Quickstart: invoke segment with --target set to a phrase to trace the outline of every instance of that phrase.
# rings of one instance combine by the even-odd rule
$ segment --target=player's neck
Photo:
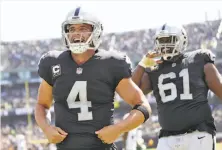
[[[86,52],[79,54],[77,54],[71,53],[73,60],[79,65],[83,64],[88,61],[91,57],[94,57],[92,56],[96,53],[95,52],[94,50],[87,50]]]

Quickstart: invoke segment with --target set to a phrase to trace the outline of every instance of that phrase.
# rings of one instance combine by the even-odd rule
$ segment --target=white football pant
[[[167,137],[163,137],[159,139],[157,147],[157,150],[215,150],[216,138],[214,137],[213,139],[212,135],[206,132],[202,132],[196,131],[195,132],[179,135],[171,136]]]

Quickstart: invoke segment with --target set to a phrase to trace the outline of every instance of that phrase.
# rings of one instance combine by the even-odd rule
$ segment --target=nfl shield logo
[[[82,74],[83,69],[81,68],[77,68],[76,73],[78,74]]]
[[[174,63],[173,62],[172,67],[175,67],[176,65],[176,63]]]

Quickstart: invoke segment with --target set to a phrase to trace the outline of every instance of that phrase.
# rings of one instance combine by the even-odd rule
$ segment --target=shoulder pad
[[[105,51],[107,50],[99,50],[97,54],[96,52],[96,56],[98,56],[100,60],[101,59],[110,59],[112,58],[118,60],[123,60],[128,64],[131,66],[132,64],[130,59],[125,53],[115,50]]]
[[[100,51],[99,49],[97,54],[96,52],[96,56],[97,56],[101,59],[105,59],[114,58],[119,60],[123,60],[125,55],[125,54],[119,51],[115,50],[109,50],[109,51],[101,49]]]
[[[199,50],[195,50],[187,53],[185,54],[190,57],[190,60],[195,61],[199,60],[200,61],[204,61],[204,65],[205,64],[209,62],[214,63],[216,57],[215,56],[212,52],[211,50],[207,49],[197,49]]]
[[[42,63],[40,62],[42,61],[50,59],[51,61],[51,59],[55,59],[58,58],[59,55],[63,52],[65,51],[52,50],[52,51],[47,52],[42,55],[40,59],[38,64]]]
[[[206,55],[210,60],[214,62],[216,58],[215,54],[213,54],[213,52],[211,50],[207,49],[202,49],[201,48],[200,53]]]
[[[65,51],[52,50],[52,51],[47,52],[42,55],[41,59],[43,59],[47,57],[57,58],[62,52],[63,52]]]

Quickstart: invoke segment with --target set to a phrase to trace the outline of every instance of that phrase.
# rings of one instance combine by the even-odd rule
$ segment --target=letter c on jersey
[[[59,63],[58,65],[52,66],[52,70],[53,76],[54,77],[61,75],[61,67]]]

